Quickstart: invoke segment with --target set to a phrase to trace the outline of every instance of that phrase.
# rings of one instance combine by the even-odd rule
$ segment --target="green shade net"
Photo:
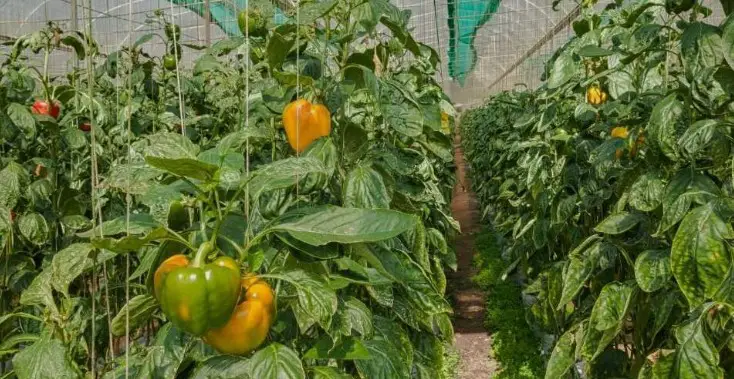
[[[499,8],[501,0],[448,0],[448,6],[449,16],[448,20],[450,41],[449,45],[448,60],[449,75],[456,80],[463,86],[467,76],[473,70],[477,60],[476,49],[474,45],[477,33],[480,27],[484,25]]]
[[[217,2],[211,1],[209,5],[209,9],[211,20],[225,32],[230,37],[242,35],[237,24],[237,15],[239,11],[245,9],[248,4],[248,0],[234,0],[225,2]],[[205,16],[206,6],[202,0],[171,0],[172,3],[186,8],[202,17]],[[273,23],[278,24],[284,23],[287,19],[280,9],[271,5],[266,9],[274,13]],[[262,2],[253,1],[253,6],[257,6]]]

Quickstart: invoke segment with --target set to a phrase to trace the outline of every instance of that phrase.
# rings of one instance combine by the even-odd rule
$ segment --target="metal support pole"
[[[71,27],[73,31],[78,31],[78,11],[77,0],[72,0],[70,1],[71,11]]]
[[[204,24],[205,28],[204,32],[205,44],[207,47],[211,46],[211,40],[210,25],[211,21],[210,8],[210,4],[209,0],[205,0],[204,3]]]

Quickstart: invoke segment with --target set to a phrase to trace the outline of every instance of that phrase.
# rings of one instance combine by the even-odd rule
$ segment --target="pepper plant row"
[[[543,75],[544,83],[538,90],[502,92],[462,117],[461,129],[464,147],[484,214],[505,237],[504,256],[511,264],[506,275],[518,270],[524,278],[528,321],[549,343],[542,352],[547,360],[546,378],[721,378],[734,376],[734,297],[734,258],[732,251],[734,204],[732,138],[734,94],[734,20],[731,15],[718,24],[705,19],[712,12],[701,5],[683,1],[618,1],[597,12],[587,3],[573,26],[576,35],[552,56]]]
[[[14,41],[0,69],[0,183],[0,361],[12,359],[12,365],[0,365],[0,374],[28,378],[126,377],[149,378],[442,378],[443,348],[453,337],[444,271],[457,265],[449,241],[459,227],[447,210],[453,181],[450,137],[441,124],[454,109],[433,78],[439,55],[429,46],[416,42],[406,28],[410,15],[385,1],[336,1],[306,2],[284,25],[263,25],[275,11],[269,2],[253,2],[239,20],[246,37],[228,38],[209,47],[180,44],[180,29],[158,12],[148,20],[162,31],[144,35],[130,45],[103,56],[88,32],[64,32],[54,25]],[[29,52],[47,56],[63,46],[75,52],[80,63],[63,77],[54,77],[25,59]],[[148,42],[163,39],[168,54],[161,58],[147,53]],[[194,49],[197,56],[191,69],[185,71],[179,60]]]

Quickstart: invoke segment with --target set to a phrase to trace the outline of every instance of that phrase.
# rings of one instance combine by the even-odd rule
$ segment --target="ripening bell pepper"
[[[618,138],[626,140],[629,136],[629,132],[627,128],[625,127],[614,127],[611,132],[611,137],[616,138]],[[621,159],[623,155],[623,149],[616,149],[615,154],[616,159]]]
[[[588,103],[594,105],[599,105],[605,103],[607,100],[607,95],[598,85],[593,85],[588,88],[586,94],[586,98]]]
[[[304,151],[311,143],[319,138],[330,135],[331,125],[330,113],[324,105],[311,103],[307,100],[303,99],[299,99],[288,104],[285,108],[282,115],[283,119],[283,123],[289,143],[294,150],[299,153]]]
[[[163,262],[156,271],[154,275],[154,287],[155,295],[164,313],[173,324],[183,330],[196,336],[204,335],[208,330],[221,327],[228,321],[238,301],[241,289],[240,280],[240,271],[237,263],[229,257],[220,257],[207,264],[205,262],[207,254],[213,250],[212,243],[206,242],[201,245],[192,262],[185,256],[180,254],[172,256]]]
[[[202,339],[221,353],[233,355],[243,355],[252,351],[264,342],[275,317],[274,294],[268,283],[254,276],[247,276],[242,279],[242,287],[246,292],[244,300],[236,308],[227,324],[220,328],[209,330]]]

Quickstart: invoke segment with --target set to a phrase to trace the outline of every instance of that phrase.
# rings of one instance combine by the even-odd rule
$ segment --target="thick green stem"
[[[201,244],[199,248],[194,257],[192,264],[193,267],[200,267],[205,263],[207,255],[213,250],[213,244],[207,241]]]

